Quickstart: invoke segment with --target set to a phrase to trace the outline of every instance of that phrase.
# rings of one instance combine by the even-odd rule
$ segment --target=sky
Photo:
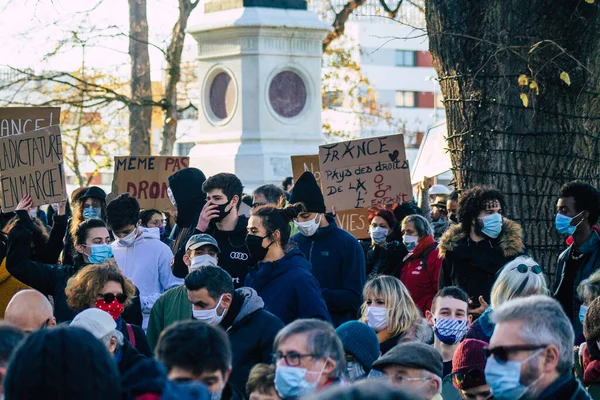
[[[85,64],[91,67],[116,71],[120,74],[129,74],[128,38],[124,36],[129,30],[128,13],[128,1],[121,0],[0,0],[0,67],[8,65],[20,68],[73,71],[81,66],[84,52],[80,43],[85,42]],[[150,35],[150,42],[164,49],[167,45],[171,30],[178,17],[177,0],[147,0]],[[150,52],[153,80],[161,80],[164,57],[160,51],[150,46]],[[55,51],[59,43],[67,38],[69,43],[49,60],[43,60],[45,54]],[[190,47],[196,42],[189,35],[186,39],[186,47]],[[202,4],[195,9],[194,13],[202,13]],[[79,32],[76,39],[72,32]]]

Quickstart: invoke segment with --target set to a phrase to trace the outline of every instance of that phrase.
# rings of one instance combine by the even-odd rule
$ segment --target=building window
[[[396,91],[395,99],[395,103],[396,107],[407,107],[411,108],[413,107],[417,107],[417,93],[410,91]]]
[[[416,52],[412,51],[396,50],[395,60],[396,66],[403,67],[416,67]]]
[[[177,143],[177,155],[182,156],[188,156],[193,147],[197,144],[193,142],[188,142],[186,143]]]
[[[328,91],[326,92],[323,100],[326,107],[330,109],[333,108],[341,107],[343,104],[343,95],[342,91],[338,90],[334,91]]]

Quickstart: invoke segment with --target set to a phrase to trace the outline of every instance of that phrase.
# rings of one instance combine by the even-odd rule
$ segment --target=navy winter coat
[[[251,270],[246,279],[246,285],[256,290],[258,294],[264,301],[265,309],[281,319],[286,325],[299,318],[316,318],[331,321],[319,284],[311,272],[311,267],[300,250],[294,248],[279,260],[272,262],[259,262],[257,266]]]
[[[296,242],[299,248],[306,256],[312,266],[312,271],[319,283],[326,303],[333,322],[336,327],[348,321],[357,319],[359,308],[362,302],[362,292],[366,279],[365,256],[362,247],[355,237],[349,233],[337,227],[334,218],[328,216],[329,227],[321,228],[311,237],[306,237],[299,233],[292,237],[292,241]]]

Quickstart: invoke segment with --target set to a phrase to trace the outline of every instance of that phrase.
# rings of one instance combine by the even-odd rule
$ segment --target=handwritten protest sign
[[[26,195],[31,195],[34,206],[66,200],[67,196],[63,165],[63,152],[60,128],[57,124],[49,127],[38,130],[10,136],[0,137],[0,184],[2,208],[4,212],[15,210],[20,200]]]
[[[328,208],[350,209],[407,202],[412,200],[412,192],[408,162],[406,158],[403,135],[367,138],[319,146],[319,157],[322,187],[326,204]]]
[[[368,208],[361,208],[346,210],[338,210],[336,205],[336,222],[339,227],[347,231],[359,239],[365,239],[369,238],[368,229]],[[322,188],[321,181],[321,174],[319,168],[319,159],[318,155],[302,155],[291,157],[293,177],[295,182],[306,171],[313,173],[317,182]]]
[[[56,107],[0,107],[0,137],[16,135],[54,125],[60,124],[60,108]]]
[[[168,177],[178,171],[189,166],[189,157],[149,156],[123,156],[114,158],[115,163],[111,199],[122,193],[128,193],[137,199],[142,209],[157,209],[163,211],[167,211],[174,208],[167,194],[168,184]]]

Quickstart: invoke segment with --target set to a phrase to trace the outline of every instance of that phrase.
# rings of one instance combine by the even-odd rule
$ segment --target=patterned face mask
[[[437,338],[443,343],[449,345],[454,345],[460,343],[465,336],[468,330],[468,325],[467,320],[459,320],[444,318],[435,318],[434,323],[434,332]]]

